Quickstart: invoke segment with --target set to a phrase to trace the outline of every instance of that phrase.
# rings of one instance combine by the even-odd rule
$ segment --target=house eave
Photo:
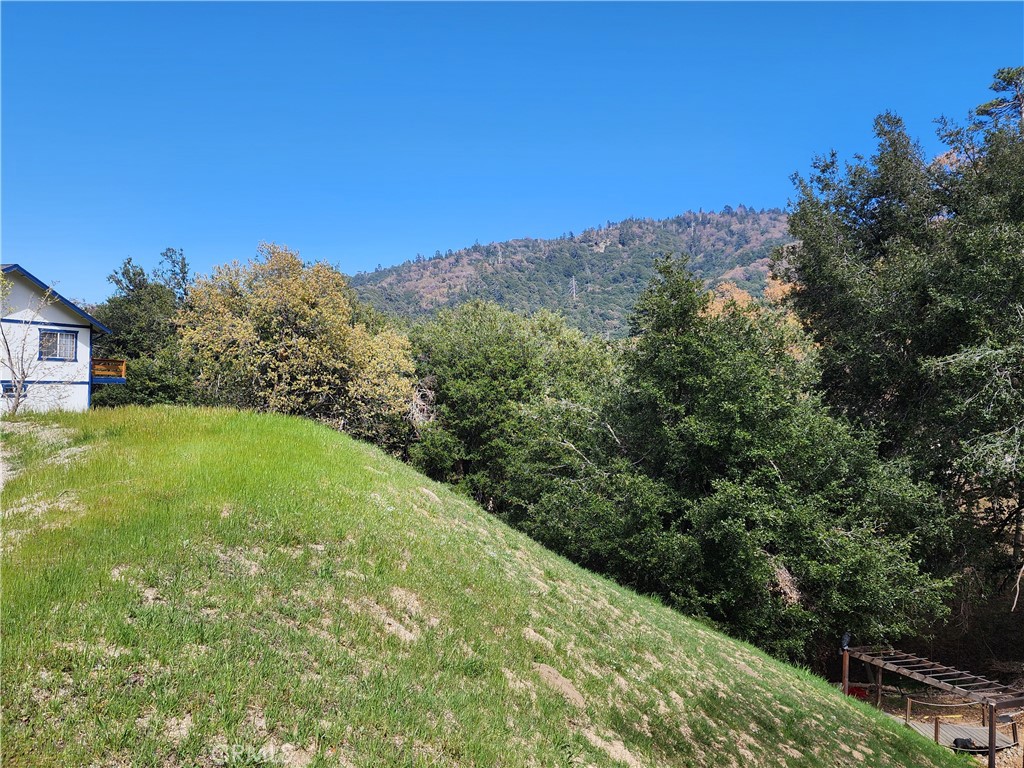
[[[112,330],[52,288],[30,273],[18,264],[2,264],[0,270],[4,275],[11,274],[16,274],[29,281],[45,293],[49,292],[61,305],[86,320],[93,329],[99,332],[110,334]]]

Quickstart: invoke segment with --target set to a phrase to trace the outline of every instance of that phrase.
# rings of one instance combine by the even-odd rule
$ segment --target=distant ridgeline
[[[517,311],[531,312],[543,308],[560,311],[573,323],[588,332],[615,335],[624,335],[628,316],[640,292],[652,276],[654,259],[664,255],[690,253],[690,269],[711,285],[727,280],[754,294],[762,293],[773,248],[792,240],[787,231],[787,215],[780,209],[754,210],[741,205],[734,209],[728,206],[720,212],[689,212],[665,220],[631,219],[555,239],[520,239],[440,253],[370,273],[356,273],[351,282],[360,297],[383,312],[414,317],[475,298],[488,299]]]

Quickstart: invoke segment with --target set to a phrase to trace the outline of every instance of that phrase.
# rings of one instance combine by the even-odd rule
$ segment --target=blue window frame
[[[15,396],[16,386],[13,381],[2,382],[2,398],[12,398]],[[27,384],[22,382],[21,389],[22,394],[25,394],[27,390]]]
[[[39,331],[39,360],[77,362],[77,331],[47,329]]]

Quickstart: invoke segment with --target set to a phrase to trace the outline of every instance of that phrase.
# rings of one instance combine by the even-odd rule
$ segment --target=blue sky
[[[105,277],[128,256],[151,267],[165,246],[181,247],[196,271],[254,255],[259,240],[275,240],[350,273],[452,248],[521,236],[550,237],[630,216],[657,217],[727,205],[784,206],[791,195],[790,174],[807,169],[813,156],[834,148],[844,155],[872,152],[871,118],[886,109],[898,112],[930,153],[937,149],[932,120],[941,114],[957,117],[984,100],[995,68],[1024,64],[1024,3],[712,3],[650,4],[2,3],[2,255],[74,297],[96,302],[111,293]]]

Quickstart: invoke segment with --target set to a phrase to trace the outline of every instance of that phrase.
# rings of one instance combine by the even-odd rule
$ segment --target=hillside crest
[[[523,238],[423,256],[392,267],[356,274],[350,279],[359,296],[381,311],[415,317],[471,299],[489,299],[515,311],[532,312],[543,308],[562,312],[573,324],[590,333],[623,335],[632,305],[654,274],[654,259],[673,254],[689,254],[691,271],[711,284],[727,280],[756,295],[763,289],[773,248],[791,241],[787,231],[787,215],[780,209],[754,209],[741,205],[716,212],[692,211],[670,218],[657,220],[632,218],[552,239]]]

